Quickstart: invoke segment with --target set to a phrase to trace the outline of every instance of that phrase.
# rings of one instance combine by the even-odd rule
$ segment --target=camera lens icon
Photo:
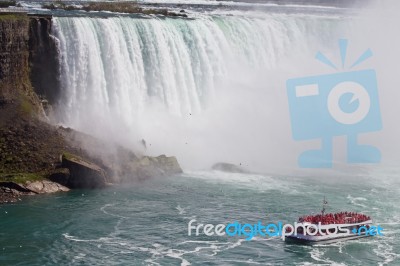
[[[328,96],[327,103],[328,110],[333,119],[342,124],[349,125],[356,124],[360,122],[368,115],[371,105],[370,97],[368,92],[363,86],[358,83],[350,81],[345,81],[347,82],[342,82],[335,86],[331,91]]]
[[[314,150],[307,150],[298,156],[299,167],[312,168],[327,168],[332,167],[332,141],[334,136],[347,136],[347,163],[378,163],[381,159],[381,152],[374,146],[358,143],[358,134],[382,130],[382,124],[380,111],[376,73],[372,68],[362,70],[338,72],[324,75],[290,79],[286,83],[293,139],[299,141],[304,140],[321,139],[321,148]],[[348,39],[339,39],[339,47],[343,71],[346,67],[346,59],[348,43]],[[318,52],[315,58],[324,64],[336,70],[339,68],[333,62],[322,53]],[[350,65],[349,69],[357,66],[372,56],[372,51],[368,48],[355,62]]]
[[[347,163],[378,163],[381,158],[380,151],[372,146],[358,143],[357,138],[359,134],[382,130],[376,75],[374,70],[368,69],[356,71],[345,72],[291,79],[287,80],[287,88],[291,125],[293,138],[298,141],[304,140],[321,139],[321,148],[317,150],[307,150],[300,155],[298,160],[301,167],[310,168],[332,167],[332,139],[336,136],[347,136]]]

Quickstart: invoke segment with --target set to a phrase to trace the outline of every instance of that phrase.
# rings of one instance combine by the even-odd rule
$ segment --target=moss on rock
[[[43,173],[14,173],[12,174],[0,174],[0,182],[14,182],[20,184],[26,184],[27,182],[31,182],[40,181],[46,178],[47,176],[47,174]]]

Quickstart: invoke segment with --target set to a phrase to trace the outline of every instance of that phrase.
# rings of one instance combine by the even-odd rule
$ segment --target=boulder
[[[155,157],[157,166],[162,170],[164,174],[178,174],[183,172],[175,156],[168,157],[164,155],[159,155],[161,156]]]
[[[106,186],[106,176],[105,172],[102,168],[97,165],[82,158],[65,152],[62,156],[62,168],[68,168],[70,173],[67,184],[67,187],[72,188],[86,188],[90,189],[97,188],[102,188]]]
[[[169,157],[162,155],[157,157],[145,156],[141,158],[134,160],[126,166],[122,175],[128,177],[129,179],[124,181],[129,181],[130,177],[139,180],[144,180],[149,178],[169,175],[178,174],[183,172],[176,158],[174,157]]]
[[[50,193],[61,192],[65,192],[70,190],[66,187],[57,183],[47,180],[41,180],[43,181],[26,182],[28,183],[23,186],[27,189],[37,194]]]
[[[5,190],[3,191],[8,191],[18,193],[16,192],[26,193],[30,193],[31,191],[22,185],[15,182],[8,181],[6,182],[0,182],[0,187],[1,187]]]
[[[18,201],[20,198],[20,192],[16,191],[16,190],[8,188],[9,187],[4,187],[0,185],[0,204],[3,203],[9,203]]]
[[[10,182],[6,181],[8,182],[0,182],[0,204],[3,203],[8,203],[15,202],[19,200],[20,200],[20,196],[25,195],[32,195],[36,194],[32,192],[24,187],[24,186],[14,182]]]
[[[4,203],[15,202],[19,200],[21,196],[40,194],[47,193],[64,192],[69,190],[68,188],[57,183],[47,180],[41,180],[37,181],[28,181],[24,184],[20,184],[15,182],[0,182],[0,203]]]

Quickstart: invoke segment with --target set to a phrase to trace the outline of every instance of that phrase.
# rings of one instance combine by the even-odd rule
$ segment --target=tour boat
[[[311,245],[316,244],[325,244],[370,236],[369,230],[371,229],[372,221],[370,217],[364,214],[353,212],[349,212],[325,213],[325,208],[328,202],[324,199],[321,214],[305,216],[299,218],[297,223],[297,233],[292,232],[292,234],[286,236],[285,240],[289,242],[294,242]]]

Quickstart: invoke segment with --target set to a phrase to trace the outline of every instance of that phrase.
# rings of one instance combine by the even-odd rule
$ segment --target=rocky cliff
[[[37,94],[52,104],[56,103],[59,98],[60,88],[60,84],[59,80],[60,74],[58,51],[56,38],[51,35],[52,25],[52,16],[43,16],[31,15],[29,18],[29,39],[28,43],[29,51],[30,80],[34,89]]]
[[[51,34],[51,17],[29,17],[24,13],[0,13],[0,202],[15,201],[21,195],[28,195],[49,192],[65,191],[69,188],[100,188],[111,183],[136,181],[156,176],[170,175],[182,172],[176,158],[163,156],[155,157],[144,157],[138,156],[132,151],[114,144],[107,140],[100,140],[76,131],[52,125],[47,122],[38,93],[46,97],[53,102],[58,101],[59,93],[57,51],[56,43]]]
[[[3,99],[10,99],[13,94],[15,94],[15,87],[21,87],[23,84],[22,79],[27,80],[29,75],[27,64],[29,55],[27,49],[28,35],[29,19],[25,14],[9,13],[0,17],[0,81],[1,95]]]
[[[28,46],[29,34],[29,19],[27,15],[23,13],[8,13],[0,15],[0,107],[3,108],[7,104],[15,104],[15,107],[26,113],[38,110],[38,100],[32,89],[29,76],[30,74],[28,63],[29,55]]]
[[[51,168],[54,164],[54,159],[57,159],[59,150],[65,146],[61,135],[54,131],[53,127],[42,121],[43,117],[40,101],[31,84],[30,79],[29,56],[29,17],[24,13],[0,13],[0,174],[33,172],[37,172]]]
[[[59,80],[60,75],[59,70],[58,53],[56,40],[51,34],[51,26],[52,28],[51,16],[30,16],[21,12],[16,13],[0,13],[0,105],[17,101],[25,111],[29,111],[38,112],[41,106],[38,95],[42,99],[46,99],[51,103],[55,103],[59,96],[60,87]]]

